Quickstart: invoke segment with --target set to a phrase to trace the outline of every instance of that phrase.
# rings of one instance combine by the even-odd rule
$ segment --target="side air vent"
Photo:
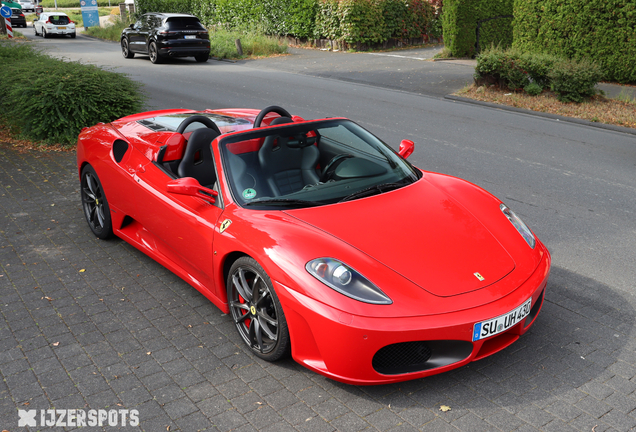
[[[125,155],[128,149],[128,143],[122,140],[116,140],[113,144],[113,155],[117,163],[120,163]]]

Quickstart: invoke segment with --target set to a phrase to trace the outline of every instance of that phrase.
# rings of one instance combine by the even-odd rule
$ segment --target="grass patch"
[[[57,8],[80,8],[80,0],[41,0],[40,5],[44,8],[55,8],[57,3]]]
[[[54,59],[38,51],[29,44],[0,43],[0,62],[3,66],[3,73],[11,77],[11,85],[4,92],[0,93],[0,122],[5,130],[21,138],[43,143],[70,147],[74,145],[81,128],[94,125],[99,122],[107,122],[142,110],[144,99],[140,89],[140,85],[122,74],[102,70],[95,66]]]
[[[23,40],[27,40],[27,39],[21,32],[14,30],[13,31],[13,36],[12,40],[17,39]],[[9,40],[8,35],[4,34],[0,34],[0,41],[7,41]]]
[[[122,30],[128,26],[129,22],[125,20],[121,20],[118,16],[115,21],[113,25],[102,27],[90,27],[86,29],[85,34],[101,39],[119,42],[121,37]]]
[[[216,29],[210,30],[211,50],[211,56],[220,58],[231,59],[236,59],[252,57],[263,57],[284,54],[287,52],[287,42],[278,38],[264,35],[256,30],[234,30]],[[236,39],[240,39],[243,52],[243,56],[239,56],[235,43]]]
[[[245,31],[235,30],[230,31],[223,29],[209,30],[211,45],[210,56],[226,59],[235,59],[261,57],[284,54],[287,52],[287,42],[278,38],[264,35],[256,30]],[[115,24],[111,26],[102,28],[96,27],[91,27],[87,29],[85,33],[89,35],[97,38],[119,42],[121,35],[123,29],[129,25],[128,21],[117,20]],[[236,39],[240,39],[243,52],[243,56],[239,56],[235,43]]]
[[[471,85],[459,91],[455,95],[477,100],[516,107],[536,111],[554,114],[596,122],[632,128],[636,128],[636,102],[617,99],[611,99],[600,95],[596,95],[580,103],[565,103],[558,100],[556,94],[550,91],[544,91],[535,97],[521,92],[513,92],[507,89],[502,89],[497,86],[479,86]]]

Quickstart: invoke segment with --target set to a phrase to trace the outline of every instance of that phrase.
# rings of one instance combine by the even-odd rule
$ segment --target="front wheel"
[[[39,33],[37,31],[37,26],[36,28],[34,24],[34,34],[35,36],[39,36]]]
[[[47,38],[49,37],[48,33],[47,33],[45,28],[43,26],[42,33],[43,38]]]
[[[95,236],[101,239],[106,239],[113,236],[112,223],[110,213],[109,206],[100,181],[95,171],[90,165],[86,165],[82,170],[81,175],[81,193],[82,205],[87,222],[91,230]]]
[[[123,57],[128,59],[133,58],[135,54],[130,50],[128,41],[126,38],[122,38],[121,43],[122,53]]]
[[[249,257],[240,257],[231,267],[226,284],[230,313],[240,336],[253,353],[257,356],[268,361],[275,361],[289,355],[291,344],[285,317],[279,300],[269,277],[261,266],[253,259]]]
[[[161,58],[158,53],[158,49],[156,44],[155,42],[151,42],[149,46],[149,51],[148,49],[150,60],[153,64],[157,64],[161,63]]]

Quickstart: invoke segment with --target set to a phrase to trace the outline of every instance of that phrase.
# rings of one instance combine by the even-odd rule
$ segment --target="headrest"
[[[287,117],[278,117],[276,118],[270,122],[270,126],[276,125],[289,123],[293,123],[293,121],[291,118]]]

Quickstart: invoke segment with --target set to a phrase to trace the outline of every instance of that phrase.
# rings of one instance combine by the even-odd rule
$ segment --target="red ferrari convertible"
[[[177,274],[232,317],[241,339],[257,357],[273,361],[289,355],[306,367],[335,380],[355,384],[379,384],[419,378],[456,368],[507,348],[531,327],[541,308],[551,263],[550,253],[527,226],[501,201],[473,184],[451,176],[420,170],[406,161],[415,145],[404,139],[397,153],[363,128],[343,117],[307,121],[275,106],[260,111],[248,109],[152,111],[83,129],[78,139],[77,154],[83,208],[90,230],[102,240],[115,234]]]

